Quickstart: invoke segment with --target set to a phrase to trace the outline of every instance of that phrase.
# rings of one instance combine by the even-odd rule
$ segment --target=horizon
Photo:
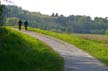
[[[60,0],[44,0],[46,1],[38,0],[33,1],[35,0],[26,0],[28,1],[24,0],[26,1],[22,0],[10,0],[14,2],[10,5],[15,5],[22,8],[22,9],[27,10],[31,12],[40,12],[41,14],[52,15],[52,13],[59,13],[57,14],[66,16],[73,15],[78,15],[85,16],[89,16],[93,19],[96,17],[100,17],[104,18],[108,16],[107,12],[108,13],[107,7],[108,7],[107,3],[108,1],[106,0],[98,0],[100,1],[96,0],[87,0],[89,1],[85,0],[62,0],[64,1]],[[7,4],[6,3],[2,1],[3,4]]]

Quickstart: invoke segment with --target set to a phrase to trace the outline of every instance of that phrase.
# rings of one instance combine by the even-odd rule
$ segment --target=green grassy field
[[[70,43],[85,51],[99,60],[105,64],[108,65],[108,39],[104,39],[104,38],[108,38],[108,36],[102,35],[104,36],[100,35],[102,36],[96,35],[91,35],[81,34],[83,35],[79,34],[81,35],[77,34],[67,34],[52,32],[43,30],[31,28],[29,28],[29,30],[40,33],[52,36],[60,39]]]
[[[27,35],[11,29],[10,28],[6,28],[0,27],[0,71],[62,71],[63,67],[63,58],[60,57],[59,54],[58,54],[54,51],[48,46],[42,42]]]

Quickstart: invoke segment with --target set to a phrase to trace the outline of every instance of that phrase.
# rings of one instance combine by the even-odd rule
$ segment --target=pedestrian
[[[26,20],[24,23],[25,30],[27,30],[28,22]]]
[[[20,19],[18,22],[19,30],[21,30],[22,22]]]

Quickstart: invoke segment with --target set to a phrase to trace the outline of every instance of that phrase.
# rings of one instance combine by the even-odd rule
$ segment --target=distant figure
[[[26,20],[24,23],[25,30],[27,30],[28,22]]]
[[[20,19],[18,22],[19,30],[21,30],[22,22]]]

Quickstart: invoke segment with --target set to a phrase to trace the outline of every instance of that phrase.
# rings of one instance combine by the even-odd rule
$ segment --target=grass
[[[21,33],[18,31],[13,30],[9,28],[0,27],[0,71],[62,71],[63,67],[63,58],[60,57],[58,53],[57,53],[48,46],[42,42],[37,39],[35,39],[32,37],[25,34]]]
[[[29,28],[29,30],[40,33],[52,36],[65,41],[72,44],[85,51],[99,60],[105,64],[108,65],[108,44],[107,39],[103,40],[105,39],[102,39],[103,37],[106,38],[108,37],[106,36],[104,36],[100,35],[102,36],[95,35],[95,37],[92,37],[90,34],[88,38],[88,35],[84,35],[70,34],[57,33],[55,32],[47,31],[39,29]],[[99,37],[101,37],[101,39],[100,39]]]
[[[74,36],[77,36],[83,39],[94,40],[101,42],[107,43],[108,41],[108,35],[102,35],[90,34],[74,34]]]

